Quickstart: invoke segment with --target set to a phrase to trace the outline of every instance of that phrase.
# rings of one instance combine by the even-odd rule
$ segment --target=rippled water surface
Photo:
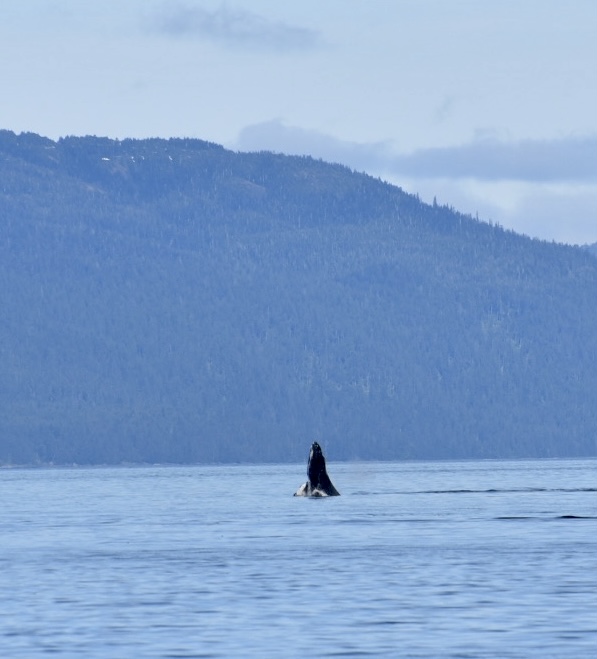
[[[306,465],[151,467],[0,470],[0,657],[34,657],[49,654],[60,657],[525,657],[597,657],[597,461],[556,461],[416,463],[328,463],[328,472],[343,496],[315,501],[291,496],[305,478]]]

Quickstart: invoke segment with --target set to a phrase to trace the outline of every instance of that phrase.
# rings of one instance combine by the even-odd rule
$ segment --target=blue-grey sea
[[[597,460],[336,463],[328,461],[328,472],[342,496],[315,500],[291,496],[306,477],[306,465],[167,466],[99,468],[0,469],[0,656],[9,658],[46,656],[138,658],[237,657],[462,657],[594,659],[597,655]]]

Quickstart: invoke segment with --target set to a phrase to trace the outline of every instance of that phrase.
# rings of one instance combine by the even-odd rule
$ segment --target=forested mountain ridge
[[[430,206],[394,186],[339,166],[307,158],[260,153],[235,153],[201,140],[114,140],[93,137],[52,139],[0,130],[0,464],[234,461],[302,461],[313,438],[321,441],[332,459],[375,459],[570,456],[597,454],[597,261],[587,250],[533,240],[436,205]]]

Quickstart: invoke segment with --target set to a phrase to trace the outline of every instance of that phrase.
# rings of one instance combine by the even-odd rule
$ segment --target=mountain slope
[[[0,376],[0,463],[96,463],[174,461],[301,461],[311,440],[320,439],[336,459],[571,456],[596,454],[597,427],[597,261],[581,249],[532,240],[477,221],[444,207],[428,206],[398,188],[343,167],[309,159],[261,153],[241,154],[198,140],[112,140],[92,137],[49,140],[36,135],[0,131],[0,342],[3,367]]]

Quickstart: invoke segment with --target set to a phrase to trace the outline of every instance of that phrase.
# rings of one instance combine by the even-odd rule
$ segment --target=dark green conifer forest
[[[597,455],[597,260],[589,250],[531,239],[438,205],[429,206],[397,187],[345,167],[308,158],[261,153],[234,153],[212,143],[187,139],[114,140],[92,137],[67,137],[56,142],[36,135],[0,131],[0,464],[88,464],[152,462],[238,462],[305,461],[310,443],[318,439],[330,460],[564,457]]]

